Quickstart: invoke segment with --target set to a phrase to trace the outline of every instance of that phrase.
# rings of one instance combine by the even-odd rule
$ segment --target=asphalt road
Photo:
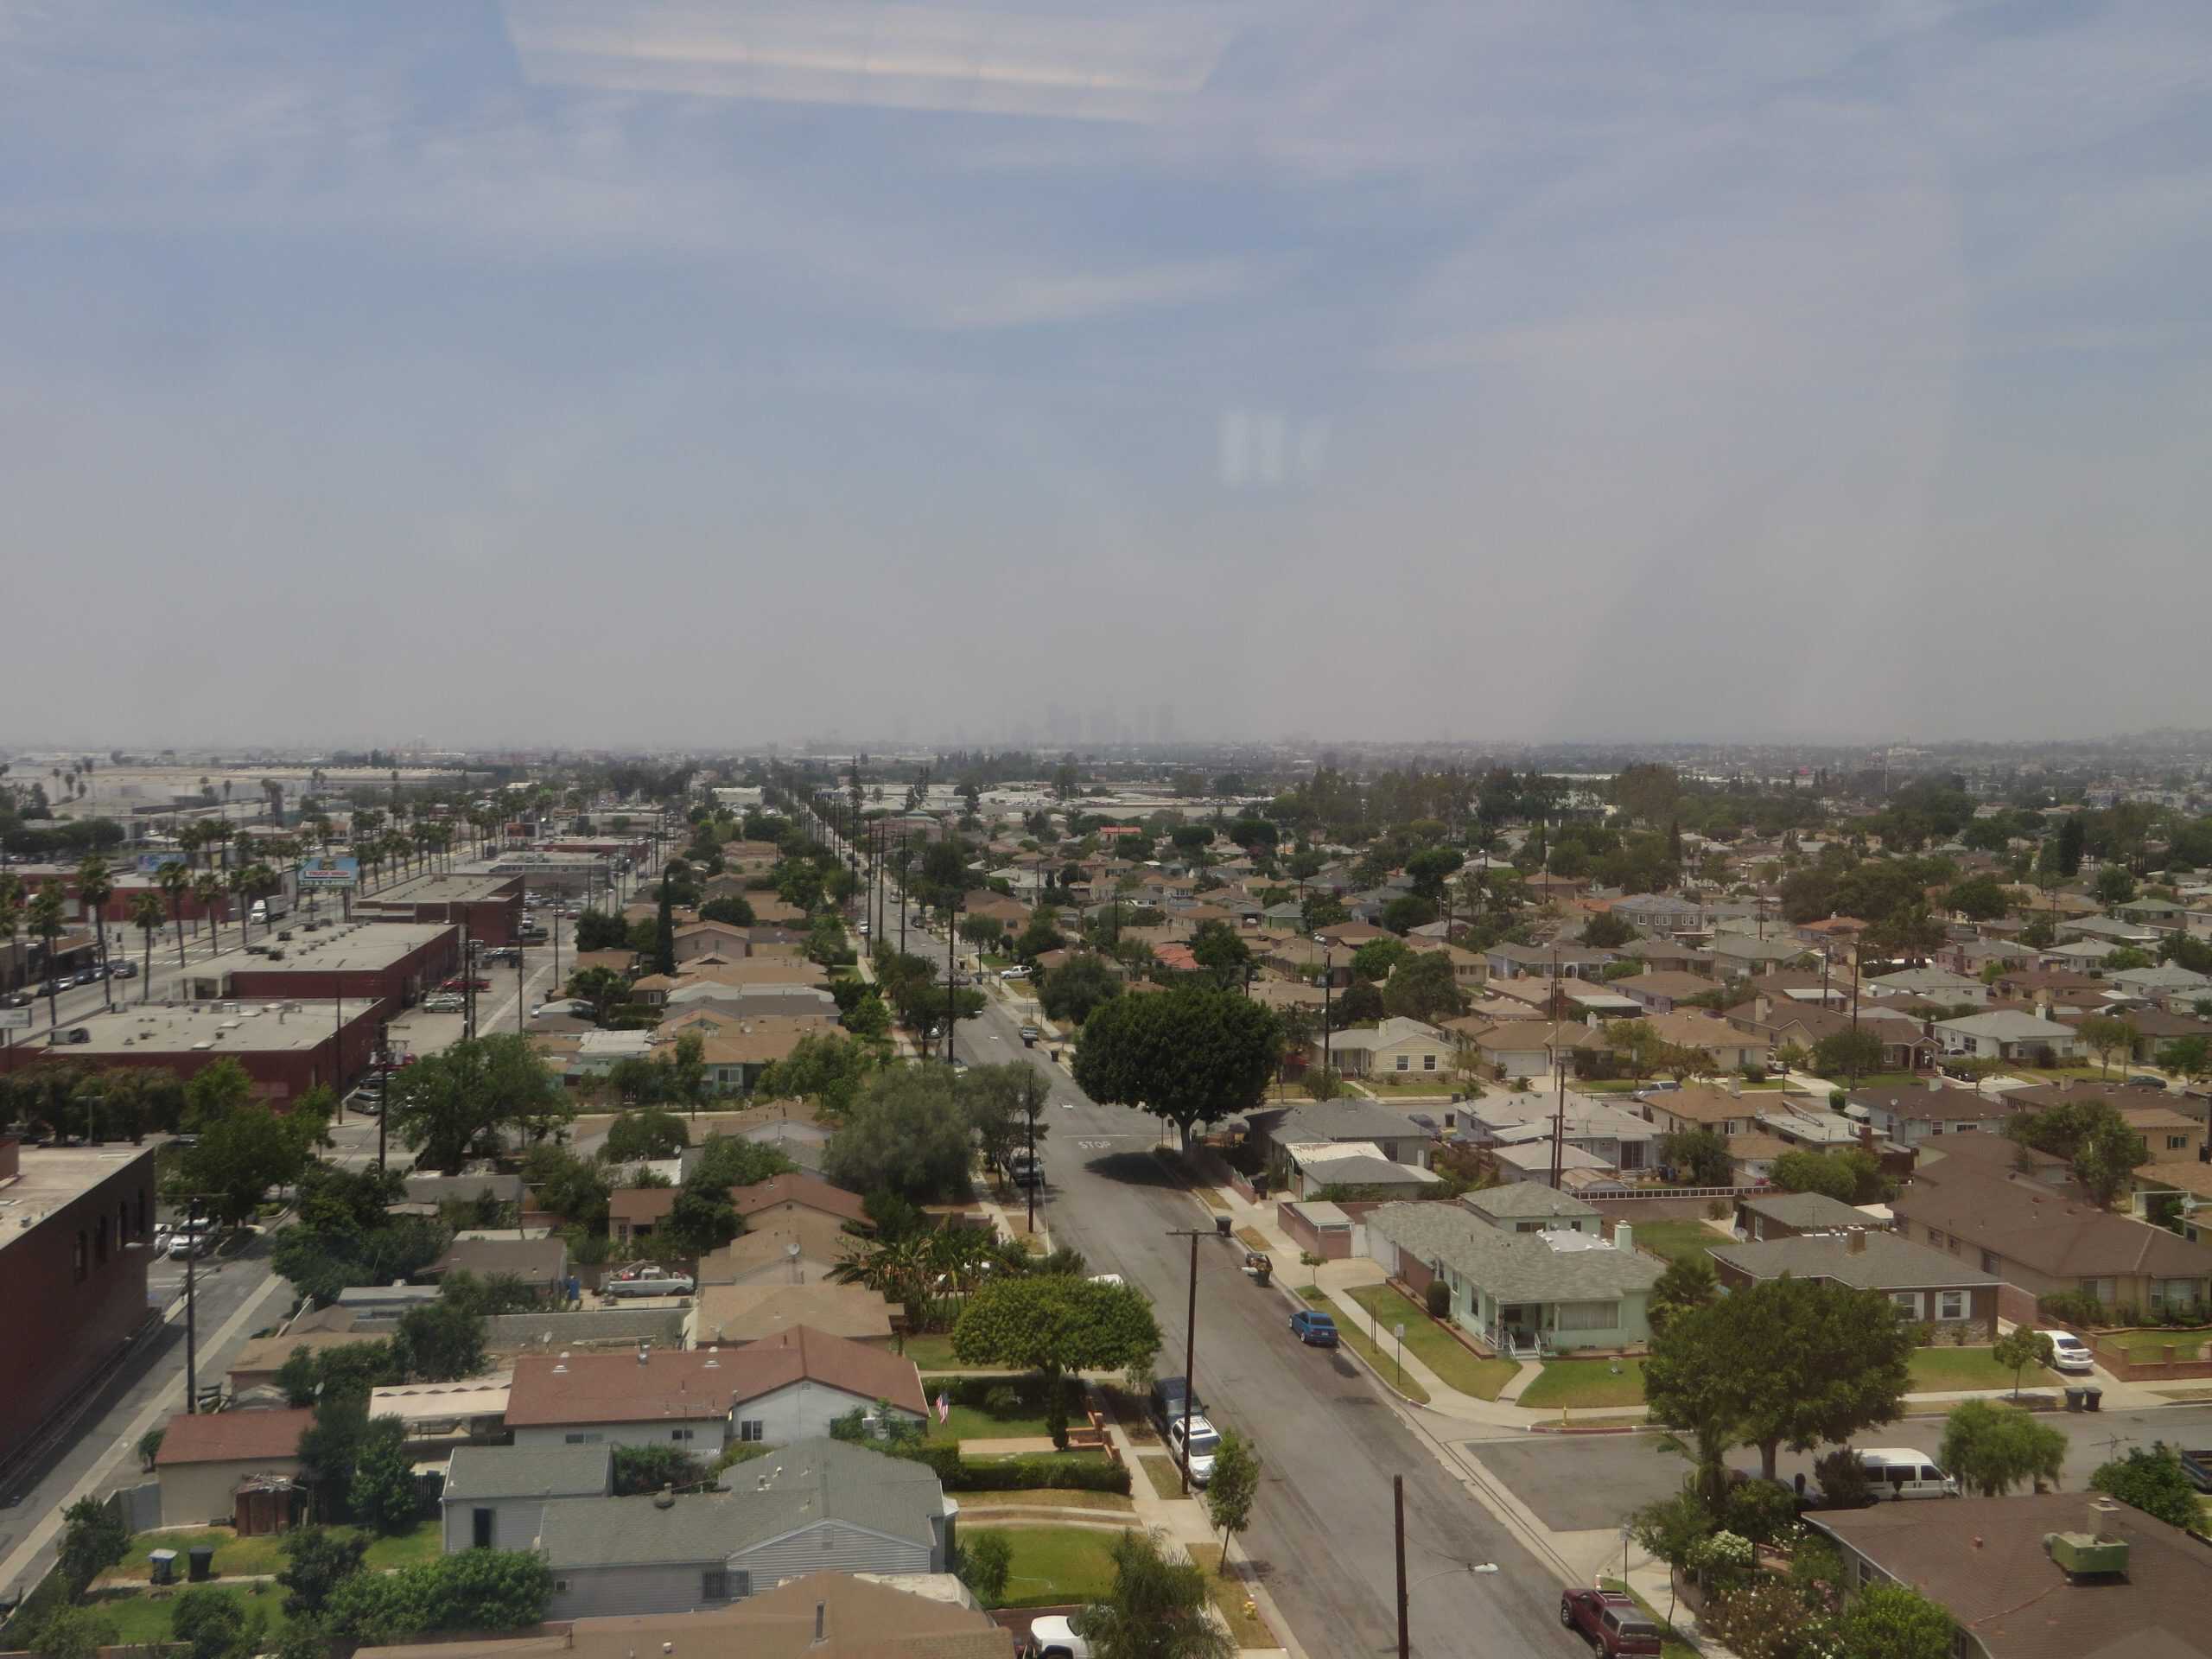
[[[1267,1465],[1262,1491],[1243,1544],[1304,1650],[1313,1657],[1394,1653],[1396,1639],[1391,1476],[1405,1476],[1412,1651],[1427,1656],[1571,1655],[1584,1650],[1559,1627],[1556,1605],[1567,1569],[1539,1558],[1471,1495],[1450,1449],[1416,1434],[1349,1356],[1300,1346],[1287,1332],[1290,1305],[1278,1291],[1256,1287],[1242,1272],[1242,1245],[1209,1235],[1198,1240],[1197,1383],[1213,1419],[1251,1437]],[[1040,1149],[1050,1178],[1043,1214],[1055,1243],[1081,1249],[1094,1272],[1118,1272],[1153,1298],[1166,1338],[1155,1370],[1167,1375],[1186,1370],[1184,1336],[1192,1247],[1175,1232],[1205,1225],[1205,1214],[1170,1181],[1150,1150],[1160,1139],[1160,1121],[1135,1110],[1091,1103],[1064,1072],[1019,1040],[1020,1014],[995,999],[982,1015],[957,1027],[955,1052],[971,1065],[1027,1062],[1053,1081],[1049,1139]],[[908,949],[943,950],[943,934],[918,936],[909,918]],[[1496,1565],[1496,1573],[1471,1573],[1474,1565]]]

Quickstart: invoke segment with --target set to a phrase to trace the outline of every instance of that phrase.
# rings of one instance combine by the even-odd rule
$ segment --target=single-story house
[[[1879,1136],[1906,1147],[1940,1136],[1980,1132],[2001,1133],[2004,1122],[2018,1109],[2005,1095],[1955,1086],[1932,1077],[1915,1084],[1859,1090],[1847,1096],[1847,1114],[1868,1122]]]
[[[1737,1204],[1734,1227],[1740,1238],[1753,1243],[1781,1240],[1811,1234],[1837,1234],[1882,1227],[1880,1223],[1860,1210],[1821,1193],[1771,1193],[1740,1197]]]
[[[1925,965],[1867,979],[1862,988],[1867,998],[1917,997],[1946,1005],[1970,1002],[1979,1006],[1989,1001],[1989,988],[1980,980],[1942,968]]]
[[[728,1244],[699,1258],[697,1278],[702,1288],[719,1284],[774,1283],[811,1284],[828,1277],[861,1241],[833,1218],[810,1211],[782,1217],[742,1233]]]
[[[1726,1137],[1726,1148],[1732,1165],[1733,1184],[1743,1187],[1765,1185],[1771,1178],[1775,1161],[1793,1149],[1788,1141],[1756,1128]]]
[[[1689,1009],[1649,1015],[1645,1020],[1659,1040],[1677,1047],[1704,1051],[1722,1071],[1738,1071],[1745,1067],[1764,1068],[1773,1047],[1767,1037],[1755,1031],[1745,1031],[1717,1016],[1700,1010]]]
[[[1433,1078],[1440,1087],[1447,1087],[1456,1046],[1446,1033],[1420,1021],[1394,1015],[1370,1027],[1351,1027],[1335,1032],[1330,1039],[1335,1069],[1348,1077],[1402,1077],[1416,1075]]]
[[[1955,1328],[1974,1341],[1994,1340],[1998,1316],[1999,1278],[1947,1253],[1880,1230],[1856,1227],[1847,1230],[1717,1245],[1711,1251],[1718,1280],[1725,1288],[1740,1288],[1788,1275],[1878,1291],[1889,1297],[1906,1319]]]
[[[1595,1208],[1568,1193],[1537,1183],[1523,1181],[1482,1189],[1463,1195],[1459,1202],[1474,1216],[1498,1230],[1510,1234],[1551,1230],[1571,1230],[1596,1236],[1602,1234],[1602,1217]]]
[[[1799,941],[1776,938],[1762,939],[1748,934],[1722,933],[1712,938],[1707,947],[1721,971],[1731,973],[1755,972],[1787,963],[1809,953],[1806,945]]]
[[[296,1349],[305,1348],[312,1357],[327,1351],[386,1339],[384,1332],[348,1330],[340,1331],[300,1331],[296,1333],[250,1338],[227,1372],[233,1395],[258,1387],[275,1387],[279,1371]]]
[[[1431,1282],[1445,1282],[1450,1296],[1448,1318],[1494,1350],[1515,1356],[1630,1346],[1649,1339],[1648,1294],[1665,1268],[1661,1260],[1634,1249],[1631,1227],[1620,1225],[1611,1243],[1588,1232],[1562,1230],[1508,1234],[1458,1205],[1402,1203],[1383,1205],[1369,1214],[1366,1227],[1370,1255],[1391,1275],[1422,1295]]]
[[[880,1400],[919,1421],[927,1408],[914,1363],[880,1348],[798,1328],[740,1347],[670,1351],[641,1349],[637,1354],[530,1356],[517,1359],[507,1415],[516,1446],[675,1443],[712,1456],[731,1441],[779,1445],[828,1433],[830,1422],[856,1407],[871,1408]]]
[[[2133,1219],[2095,1208],[2086,1200],[1981,1159],[1946,1159],[1924,1169],[1891,1202],[1901,1232],[2039,1296],[2064,1291],[2085,1293],[2108,1306],[2128,1305],[2147,1310],[2212,1301],[2212,1248]]]
[[[1644,1116],[1664,1134],[1708,1128],[1724,1138],[1751,1131],[1758,1110],[1772,1103],[1768,1091],[1755,1091],[1747,1096],[1736,1081],[1721,1085],[1692,1083],[1673,1090],[1657,1091],[1641,1097],[1637,1103]]]
[[[1682,971],[1650,970],[1607,982],[1611,989],[1630,998],[1652,1013],[1669,1013],[1679,1001],[1712,993],[1717,987],[1711,978]]]
[[[1286,1108],[1263,1107],[1246,1114],[1251,1139],[1263,1153],[1274,1154],[1284,1145],[1295,1142],[1338,1141],[1371,1142],[1394,1160],[1426,1166],[1433,1141],[1430,1132],[1393,1108],[1359,1099],[1344,1098]]]
[[[1587,1152],[1605,1166],[1633,1172],[1656,1166],[1656,1144],[1662,1132],[1643,1117],[1616,1103],[1621,1097],[1590,1096],[1569,1090],[1561,1096],[1540,1092],[1486,1096],[1461,1108],[1460,1138],[1485,1154],[1492,1148],[1548,1142],[1555,1133],[1566,1145]]]
[[[1830,1540],[1843,1559],[1846,1594],[1875,1583],[1909,1586],[1941,1606],[1955,1623],[1950,1651],[1964,1659],[2201,1659],[2208,1653],[2204,1551],[2196,1538],[2100,1495],[2061,1491],[1934,1503],[1896,1503],[1808,1514],[1806,1522]],[[2085,1561],[2075,1553],[2093,1545],[2099,1553]]]
[[[474,1548],[532,1549],[543,1505],[556,1499],[611,1495],[612,1488],[612,1447],[599,1446],[466,1446],[455,1449],[448,1459],[441,1501],[443,1554]]]
[[[856,1230],[873,1230],[861,1198],[817,1176],[789,1172],[749,1186],[732,1189],[732,1202],[749,1230],[765,1226],[799,1211],[825,1215]]]
[[[543,1301],[558,1297],[568,1275],[569,1262],[565,1241],[556,1235],[540,1238],[456,1238],[427,1271],[441,1279],[455,1271],[467,1272],[482,1280],[512,1275]]]
[[[535,1536],[555,1584],[545,1611],[549,1619],[683,1612],[738,1601],[808,1572],[831,1571],[913,1574],[946,1573],[953,1561],[957,1510],[930,1465],[823,1437],[807,1437],[735,1469],[727,1491],[695,1494],[556,1498],[542,1505]]]
[[[168,1421],[155,1462],[163,1527],[235,1525],[241,1534],[254,1535],[287,1529],[296,1510],[295,1487],[300,1472],[299,1441],[315,1415],[308,1409],[250,1409],[227,1412],[178,1413]]]
[[[1551,1071],[1551,1046],[1555,1039],[1563,1051],[1588,1038],[1587,1029],[1573,1024],[1556,1024],[1548,1020],[1515,1020],[1496,1024],[1474,1033],[1473,1039],[1484,1060],[1501,1079],[1540,1075]]]
[[[2047,1005],[2033,1013],[2006,1009],[1934,1022],[1933,1031],[1944,1042],[1946,1052],[1975,1057],[2032,1062],[2046,1052],[2056,1058],[2073,1056],[2084,1052],[2078,1033],[2050,1017]]]
[[[810,1284],[762,1282],[706,1286],[701,1289],[690,1313],[690,1332],[693,1344],[741,1345],[800,1326],[853,1341],[887,1345],[893,1333],[892,1306],[877,1292],[861,1285],[817,1281]]]
[[[1349,1188],[1378,1198],[1416,1198],[1442,1185],[1442,1178],[1428,1168],[1390,1159],[1372,1141],[1318,1141],[1285,1144],[1278,1149],[1287,1168],[1281,1189],[1287,1196],[1298,1198],[1324,1189]]]

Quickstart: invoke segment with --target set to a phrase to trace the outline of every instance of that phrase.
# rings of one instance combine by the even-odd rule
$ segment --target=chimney
[[[1871,1122],[1860,1123],[1859,1130],[1859,1137],[1860,1147],[1871,1154],[1873,1149],[1873,1133]]]
[[[1764,1025],[1769,1022],[1772,1007],[1770,996],[1762,992],[1754,998],[1753,1007],[1754,1010],[1753,1018],[1756,1024]]]
[[[1847,1254],[1852,1255],[1860,1255],[1865,1254],[1866,1249],[1866,1233],[1863,1228],[1854,1228],[1847,1234]]]
[[[1635,1247],[1633,1226],[1625,1221],[1616,1224],[1613,1238],[1615,1248],[1625,1254],[1633,1254]]]

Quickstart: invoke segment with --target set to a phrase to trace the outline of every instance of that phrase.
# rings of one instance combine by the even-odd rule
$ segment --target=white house
[[[729,1440],[779,1445],[828,1433],[830,1423],[855,1408],[883,1402],[919,1421],[927,1415],[925,1400],[913,1362],[877,1348],[800,1326],[741,1347],[669,1351],[642,1348],[633,1354],[529,1356],[518,1358],[506,1418],[517,1446],[675,1444],[715,1456]]]
[[[2059,1058],[2080,1053],[2083,1045],[2075,1030],[2050,1018],[2047,1006],[2032,1014],[2005,1009],[1933,1023],[1934,1028],[1948,1052],[2006,1060],[2031,1060],[2044,1051]]]
[[[473,1548],[533,1548],[540,1515],[547,1502],[562,1498],[607,1496],[612,1492],[612,1447],[603,1443],[586,1446],[470,1446],[455,1449],[448,1459],[442,1495],[442,1548],[448,1554]]]

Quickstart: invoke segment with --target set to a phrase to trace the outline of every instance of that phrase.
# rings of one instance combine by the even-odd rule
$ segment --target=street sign
[[[0,1009],[0,1029],[29,1029],[34,1022],[34,1009],[29,1007]]]
[[[302,861],[298,872],[298,883],[301,887],[340,890],[358,887],[359,864],[357,857],[340,855],[317,855]]]

